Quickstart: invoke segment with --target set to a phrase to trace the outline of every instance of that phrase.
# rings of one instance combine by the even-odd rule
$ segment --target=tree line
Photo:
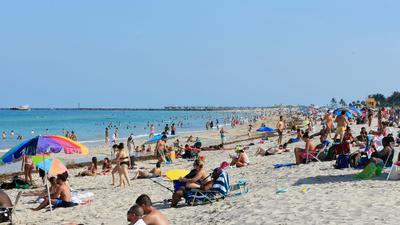
[[[386,96],[380,93],[379,93],[368,95],[369,98],[373,98],[376,100],[375,101],[379,102],[378,106],[387,106],[400,105],[400,92],[395,90],[392,94],[386,97]],[[349,101],[348,105],[344,99],[337,100],[336,98],[332,98],[330,102],[331,107],[339,107],[339,106],[343,107],[348,106],[365,105],[365,101],[363,100],[358,100],[350,102]]]

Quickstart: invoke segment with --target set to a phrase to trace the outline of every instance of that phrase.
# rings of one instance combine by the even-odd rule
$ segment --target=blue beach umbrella
[[[145,142],[144,144],[150,144],[155,143],[160,140],[161,140],[161,139],[163,135],[164,134],[160,134],[158,135],[157,135]],[[177,136],[175,135],[166,135],[167,137],[167,139],[174,138]]]
[[[346,117],[350,119],[353,119],[354,117],[354,116],[350,110],[346,108],[339,108],[337,109],[332,113],[337,116],[338,116],[342,115],[342,111],[346,111]]]
[[[357,115],[361,115],[362,114],[361,110],[353,107],[352,109],[351,107],[351,111],[357,114]]]
[[[275,132],[275,129],[268,127],[259,127],[261,128],[257,129],[257,132]]]

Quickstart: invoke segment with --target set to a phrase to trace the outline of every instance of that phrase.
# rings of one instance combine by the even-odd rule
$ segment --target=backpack
[[[349,168],[349,155],[345,154],[342,154],[338,155],[335,166],[336,169],[340,169]]]

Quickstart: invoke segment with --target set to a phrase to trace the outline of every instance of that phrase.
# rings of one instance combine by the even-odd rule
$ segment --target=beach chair
[[[223,171],[220,175],[214,182],[214,183],[212,187],[209,191],[205,191],[198,189],[192,189],[185,192],[184,197],[187,204],[192,206],[195,205],[203,204],[208,203],[212,203],[221,199],[223,199],[228,196],[229,193],[231,189],[229,181],[229,177],[227,172]]]
[[[23,192],[24,191],[19,191],[14,202],[13,206],[10,208],[1,208],[0,211],[0,223],[9,222],[11,223],[9,224],[16,224],[15,215],[15,211],[18,204],[20,198]]]
[[[15,214],[16,208],[18,204],[20,198],[23,192],[24,191],[19,191],[16,197],[13,207],[11,211],[11,223],[14,224],[15,224]]]
[[[319,160],[320,154],[321,154],[325,152],[328,147],[329,147],[330,143],[329,141],[324,141],[320,147],[315,149],[317,150],[314,152],[309,152],[307,149],[306,156],[306,163],[311,162],[309,161],[315,160],[319,162],[321,162],[320,158]]]
[[[387,177],[386,180],[393,179],[399,179],[399,177],[398,172],[399,172],[397,168],[396,162],[399,160],[398,157],[400,150],[399,148],[395,148],[393,152],[395,152],[392,154],[394,154],[393,156],[392,165],[389,172]]]

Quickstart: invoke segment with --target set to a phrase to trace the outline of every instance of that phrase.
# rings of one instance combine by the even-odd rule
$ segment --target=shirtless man
[[[337,126],[335,135],[333,139],[334,140],[336,140],[337,137],[340,136],[340,144],[343,140],[344,134],[346,130],[346,128],[349,124],[349,122],[346,116],[346,111],[342,111],[341,115],[336,118],[335,122],[337,122]]]
[[[285,128],[285,124],[283,120],[283,116],[280,116],[280,118],[276,126],[277,127],[277,131],[279,136],[278,141],[278,145],[281,145],[282,143],[283,133]]]
[[[51,204],[55,207],[65,207],[63,208],[72,207],[76,205],[71,201],[71,194],[70,189],[66,183],[66,177],[61,175],[57,177],[56,182],[57,185],[53,194],[50,195],[50,199]],[[42,209],[49,205],[49,199],[46,197],[44,201],[36,208],[32,208],[32,210],[37,211]]]
[[[144,223],[148,225],[169,225],[169,223],[166,218],[162,213],[152,206],[152,204],[151,200],[148,195],[143,194],[136,199],[136,204],[142,208],[144,212],[145,216],[143,219]]]
[[[157,142],[155,150],[157,155],[158,161],[159,163],[163,163],[161,162],[166,161],[165,156],[166,143],[167,137],[166,135],[163,135],[159,141]]]

